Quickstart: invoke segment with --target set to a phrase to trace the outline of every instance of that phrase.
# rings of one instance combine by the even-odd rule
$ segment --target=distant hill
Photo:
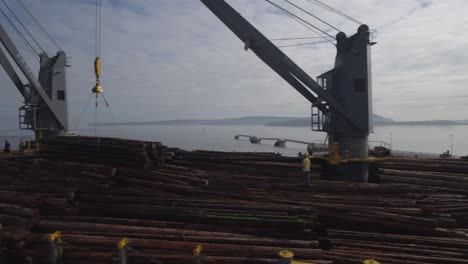
[[[248,117],[237,118],[215,119],[189,119],[167,120],[161,121],[139,122],[131,122],[109,123],[98,123],[97,125],[105,126],[106,125],[238,125],[236,126],[245,125],[264,125],[268,123],[275,122],[280,122],[295,119],[295,117],[284,117],[262,116],[252,116]]]
[[[309,117],[306,117],[302,118],[296,118],[288,120],[280,121],[275,121],[264,124],[267,126],[276,126],[297,127],[306,127],[311,125],[311,118]],[[395,122],[394,120],[387,118],[374,114],[373,117],[374,125],[394,124]]]
[[[373,114],[373,118],[374,124],[392,123],[397,122],[392,119],[386,118],[382,116],[375,114]]]
[[[252,125],[281,126],[295,126],[299,127],[304,126],[310,126],[310,117],[285,117],[263,116],[250,116],[248,117],[235,118],[217,119],[189,119],[167,120],[161,121],[139,122],[131,122],[109,123],[96,123],[100,126],[125,125],[197,125],[229,125],[233,126]],[[393,120],[380,116],[374,115],[375,122],[388,124],[394,122]]]
[[[133,126],[138,125],[175,125],[173,126],[182,125],[222,125],[237,126],[250,125],[296,127],[310,127],[311,123],[310,117],[285,117],[263,116],[249,116],[249,117],[217,119],[185,119],[144,122],[131,122],[109,123],[97,123],[98,126],[129,125]],[[415,126],[426,125],[445,126],[464,125],[468,125],[468,120],[459,120],[455,121],[445,120],[411,121],[397,121],[374,114],[373,117],[374,125],[378,126],[387,125],[398,125]]]
[[[415,126],[422,125],[428,125],[447,126],[460,125],[463,123],[459,123],[455,121],[443,120],[430,120],[426,121],[414,121],[396,122],[391,125],[411,125]]]

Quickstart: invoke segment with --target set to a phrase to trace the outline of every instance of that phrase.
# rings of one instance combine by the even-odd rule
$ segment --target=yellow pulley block
[[[101,93],[103,93],[103,89],[101,85],[100,84],[100,80],[99,80],[101,73],[101,61],[100,57],[96,57],[95,61],[94,62],[94,67],[96,78],[96,85],[92,88],[92,92],[97,95]]]
[[[96,94],[96,96],[101,93],[103,93],[103,89],[101,85],[100,84],[96,84],[92,89],[92,92]]]
[[[96,78],[97,79],[99,79],[101,75],[101,70],[102,68],[101,61],[100,57],[96,57],[94,63],[94,67]]]

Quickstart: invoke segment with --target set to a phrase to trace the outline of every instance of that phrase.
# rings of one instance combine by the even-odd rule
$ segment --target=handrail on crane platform
[[[286,143],[289,142],[307,145],[307,146],[311,146],[315,151],[326,151],[328,150],[328,146],[320,141],[320,143],[309,142],[291,139],[283,138],[269,138],[265,137],[265,138],[253,136],[251,135],[236,135],[233,137],[237,140],[241,138],[242,137],[248,138],[251,143],[255,144],[259,144],[264,140],[268,140],[275,141],[274,146],[277,147],[286,147]]]

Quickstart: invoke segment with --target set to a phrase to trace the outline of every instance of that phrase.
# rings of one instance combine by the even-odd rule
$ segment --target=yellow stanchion
[[[61,234],[60,231],[57,231],[50,235],[49,236],[49,247],[50,253],[49,255],[51,264],[63,264],[63,242],[61,238]]]
[[[127,259],[128,257],[127,250],[129,242],[128,238],[123,238],[117,243],[118,255],[118,263],[121,264],[127,264]]]
[[[203,245],[200,244],[199,243],[193,251],[193,263],[196,264],[200,264],[202,263],[201,259],[201,255],[203,251]]]

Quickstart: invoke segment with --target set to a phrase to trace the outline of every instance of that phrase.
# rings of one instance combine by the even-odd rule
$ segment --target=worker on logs
[[[309,154],[308,153],[304,153],[304,158],[302,164],[302,171],[305,182],[305,183],[307,186],[311,186],[310,177],[310,168],[311,162],[309,158]]]
[[[4,153],[9,154],[11,151],[10,143],[6,140],[5,139],[4,146]]]

